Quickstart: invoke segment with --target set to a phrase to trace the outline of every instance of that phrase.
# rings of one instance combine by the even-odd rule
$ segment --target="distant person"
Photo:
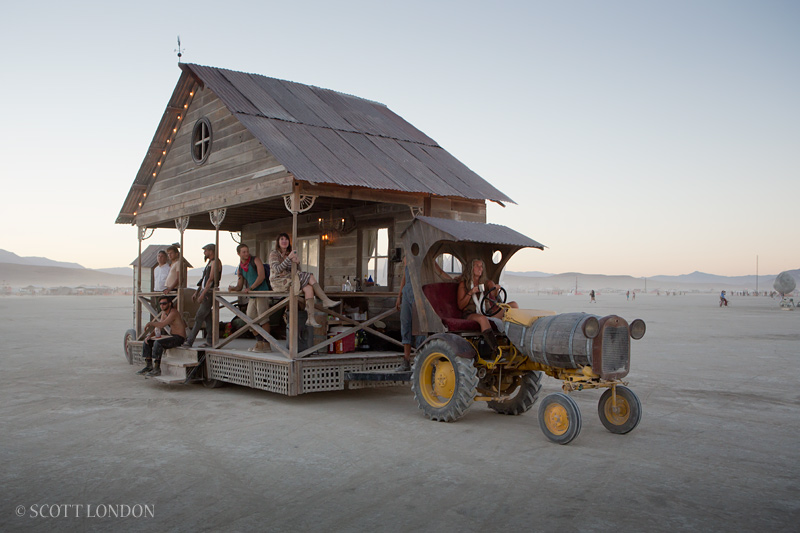
[[[632,299],[633,300],[635,300],[635,290],[631,293]]]
[[[179,245],[176,243],[167,248],[166,252],[170,262],[170,268],[163,291],[165,294],[177,290],[180,280],[180,270],[181,258],[179,252]]]
[[[216,256],[216,248],[214,243],[203,246],[204,260],[208,262],[203,271],[203,275],[198,283],[198,290],[192,295],[192,300],[201,303],[195,316],[195,322],[184,345],[188,347],[192,346],[201,328],[205,326],[205,342],[201,347],[211,346],[213,326],[212,320],[213,300],[213,291],[218,285],[220,280],[222,267],[221,261]]]
[[[627,291],[626,294],[626,300],[630,300],[630,291]]]
[[[157,266],[153,268],[154,292],[160,292],[164,291],[170,270],[170,266],[168,263],[168,257],[165,250],[159,250],[157,254]]]
[[[155,330],[146,336],[143,346],[143,355],[147,365],[136,374],[152,377],[161,375],[160,365],[163,352],[167,349],[179,346],[183,343],[186,335],[186,324],[176,308],[172,306],[172,298],[167,296],[159,296],[160,315],[145,325],[145,331],[151,329]],[[164,335],[165,328],[169,328],[168,334]]]
[[[595,291],[592,289],[590,292],[590,303],[596,303],[595,295]]]
[[[249,293],[265,291],[272,291],[268,280],[269,276],[269,267],[264,265],[260,258],[250,255],[249,248],[246,244],[239,244],[236,249],[240,259],[240,263],[237,269],[237,284],[228,286],[230,291],[240,291],[244,293]],[[253,320],[270,308],[270,298],[264,297],[248,298],[246,314]],[[271,346],[265,338],[257,333],[255,346],[251,347],[247,351],[260,352],[271,352]],[[269,318],[267,317],[258,324],[268,332],[270,331]]]
[[[720,295],[720,301],[719,306],[721,307],[726,306],[728,305],[728,301],[726,297],[726,292],[727,291],[723,290]]]
[[[270,284],[275,290],[281,292],[288,291],[291,284],[291,267],[292,263],[299,265],[300,260],[296,251],[292,249],[291,242],[288,234],[282,233],[277,237],[275,248],[269,253]],[[315,296],[319,298],[324,307],[329,308],[334,307],[342,302],[331,300],[326,294],[312,273],[302,271],[298,268],[296,272],[300,288],[305,296],[307,317],[306,324],[315,327],[320,327],[315,318]]]

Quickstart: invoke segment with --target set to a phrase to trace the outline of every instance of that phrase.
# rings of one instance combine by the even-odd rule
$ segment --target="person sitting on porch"
[[[299,258],[296,251],[292,250],[289,234],[281,233],[276,240],[276,247],[269,253],[270,283],[274,290],[281,292],[288,291],[291,284],[291,263],[299,264]],[[332,300],[325,294],[313,274],[297,269],[297,279],[305,297],[308,317],[306,324],[315,327],[321,327],[314,318],[315,306],[315,296],[319,298],[324,307],[329,308],[336,306],[341,302]]]
[[[181,260],[179,252],[179,244],[176,243],[166,248],[166,251],[170,264],[169,272],[167,276],[163,290],[164,295],[177,289],[179,284],[179,272]]]
[[[481,301],[486,293],[494,289],[495,297],[501,287],[486,277],[484,261],[474,258],[464,270],[460,279],[457,292],[457,304],[462,313],[462,318],[478,322],[483,336],[494,354],[498,347],[496,338],[492,330],[489,318],[480,312]],[[504,310],[497,306],[493,306],[492,310],[496,310],[491,316],[501,319],[504,315]],[[518,308],[518,303],[509,301],[508,305],[513,308]]]
[[[145,339],[143,346],[143,355],[147,365],[136,374],[152,377],[161,375],[160,365],[163,352],[167,349],[179,346],[183,343],[186,335],[186,324],[176,308],[172,306],[172,298],[165,296],[159,297],[160,315],[145,325],[145,330],[154,329]],[[162,330],[169,327],[169,334],[165,335]]]
[[[270,267],[266,267],[259,257],[251,256],[247,245],[242,243],[236,247],[240,260],[240,264],[237,270],[238,284],[229,286],[229,291],[240,291],[247,293],[272,290],[268,280]],[[248,298],[246,314],[249,318],[254,319],[269,309],[271,299],[263,297]],[[257,333],[255,346],[251,347],[247,351],[260,352],[272,352],[271,347],[268,341]],[[269,317],[265,317],[260,324],[266,331],[270,332]]]
[[[213,289],[218,287],[221,275],[222,265],[220,260],[216,258],[216,248],[214,243],[203,246],[205,260],[209,262],[204,268],[202,277],[198,284],[199,290],[192,295],[192,300],[201,302],[195,317],[195,322],[184,345],[191,348],[202,326],[205,327],[205,343],[200,347],[207,347],[211,345],[213,326],[212,320],[213,300]]]

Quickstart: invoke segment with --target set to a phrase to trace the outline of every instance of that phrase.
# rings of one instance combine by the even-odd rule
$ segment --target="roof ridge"
[[[225,71],[276,80],[282,82],[291,83],[313,88],[338,94],[344,96],[360,100],[385,107],[388,109],[388,105],[381,102],[336,90],[309,84],[276,77],[268,76],[261,74],[207,65],[203,65],[195,63],[182,63],[182,65],[214,69],[220,71]]]

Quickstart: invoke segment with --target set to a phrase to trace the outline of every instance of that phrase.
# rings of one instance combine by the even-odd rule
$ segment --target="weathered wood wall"
[[[137,219],[137,225],[146,225],[187,215],[205,213],[212,209],[251,202],[279,194],[288,194],[291,190],[291,176],[277,160],[228,110],[209,89],[199,89],[181,122],[181,125],[154,184],[140,210]],[[212,145],[210,154],[206,162],[200,165],[193,160],[191,154],[192,131],[197,120],[204,117],[209,119],[212,129]]]

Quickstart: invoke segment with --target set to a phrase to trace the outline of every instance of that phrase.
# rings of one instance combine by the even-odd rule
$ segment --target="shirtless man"
[[[155,338],[155,332],[149,333],[143,345],[143,355],[147,365],[136,374],[152,377],[161,375],[160,362],[164,350],[178,346],[184,342],[186,334],[186,324],[176,308],[172,306],[172,298],[167,296],[161,296],[158,303],[161,308],[161,314],[145,325],[145,331],[152,329],[161,330],[170,327],[169,336],[162,332],[162,336]]]

